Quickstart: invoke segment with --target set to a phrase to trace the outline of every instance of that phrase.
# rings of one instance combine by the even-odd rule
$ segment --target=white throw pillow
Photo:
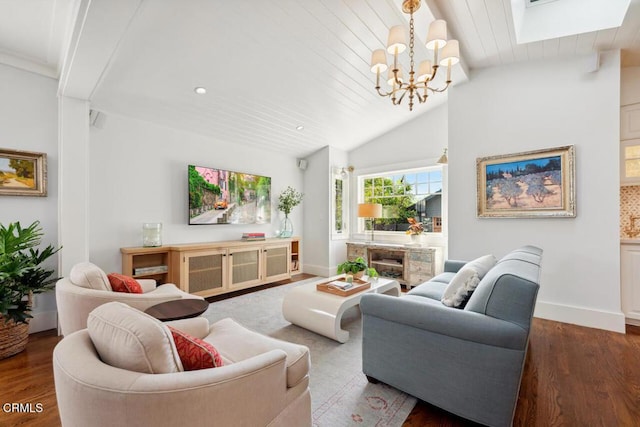
[[[172,335],[168,327],[158,320],[138,310],[120,302],[109,302],[98,307],[89,314],[87,328],[92,341],[102,361],[109,365],[131,371],[154,374],[159,373],[170,373],[183,371],[183,367],[177,352]]]
[[[463,270],[461,269],[452,279],[449,284],[445,289],[441,301],[444,305],[457,308],[460,307],[467,297],[477,286],[480,280],[478,273],[472,268]]]
[[[497,262],[497,259],[492,255],[485,255],[467,263],[461,268],[451,280],[445,290],[441,299],[442,304],[450,307],[461,308],[476,288],[480,281]]]
[[[488,272],[492,268],[496,265],[497,261],[494,255],[490,254],[475,259],[465,264],[461,269],[471,268],[477,271],[480,279],[482,279]]]
[[[73,266],[70,272],[69,278],[73,284],[82,287],[97,290],[101,290],[112,291],[111,285],[105,272],[94,264],[89,262],[82,262],[84,263],[79,263]]]

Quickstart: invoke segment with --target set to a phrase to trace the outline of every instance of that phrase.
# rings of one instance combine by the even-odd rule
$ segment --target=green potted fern
[[[43,267],[42,264],[59,250],[50,245],[42,249],[38,248],[43,234],[39,221],[36,221],[24,229],[19,222],[11,223],[7,225],[0,224],[0,360],[23,351],[28,340],[28,321],[32,317],[30,313],[33,294],[45,292],[54,288],[57,278],[52,278],[54,270]]]
[[[361,278],[365,274],[370,277],[374,278],[378,276],[377,271],[373,268],[369,267],[363,257],[359,257],[352,261],[348,260],[342,263],[337,266],[337,273],[340,274],[345,273],[348,277],[350,274],[354,278]]]

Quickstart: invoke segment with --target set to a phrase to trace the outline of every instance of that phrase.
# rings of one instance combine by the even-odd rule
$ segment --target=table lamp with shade
[[[377,203],[362,203],[358,205],[358,217],[363,218],[367,218],[372,220],[371,231],[371,241],[375,241],[374,240],[375,218],[382,218],[382,205]]]

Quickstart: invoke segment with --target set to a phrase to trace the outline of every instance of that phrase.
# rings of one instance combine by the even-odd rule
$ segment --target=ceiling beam
[[[95,90],[109,66],[118,48],[119,44],[142,3],[142,0],[81,0],[69,47],[66,53],[62,67],[58,90],[58,95],[86,100],[90,100]]]

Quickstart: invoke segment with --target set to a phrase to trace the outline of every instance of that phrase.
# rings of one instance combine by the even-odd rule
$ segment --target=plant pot
[[[364,271],[360,271],[357,273],[346,273],[345,279],[347,282],[351,282],[355,279],[360,279],[364,275]],[[348,279],[351,278],[351,280]]]
[[[12,320],[5,322],[4,318],[0,315],[0,360],[10,357],[23,351],[26,347],[28,340],[28,336],[29,325],[25,323],[16,323]]]
[[[421,235],[415,234],[411,234],[410,237],[410,241],[411,241],[410,245],[413,246],[421,246],[421,242],[422,240]]]

